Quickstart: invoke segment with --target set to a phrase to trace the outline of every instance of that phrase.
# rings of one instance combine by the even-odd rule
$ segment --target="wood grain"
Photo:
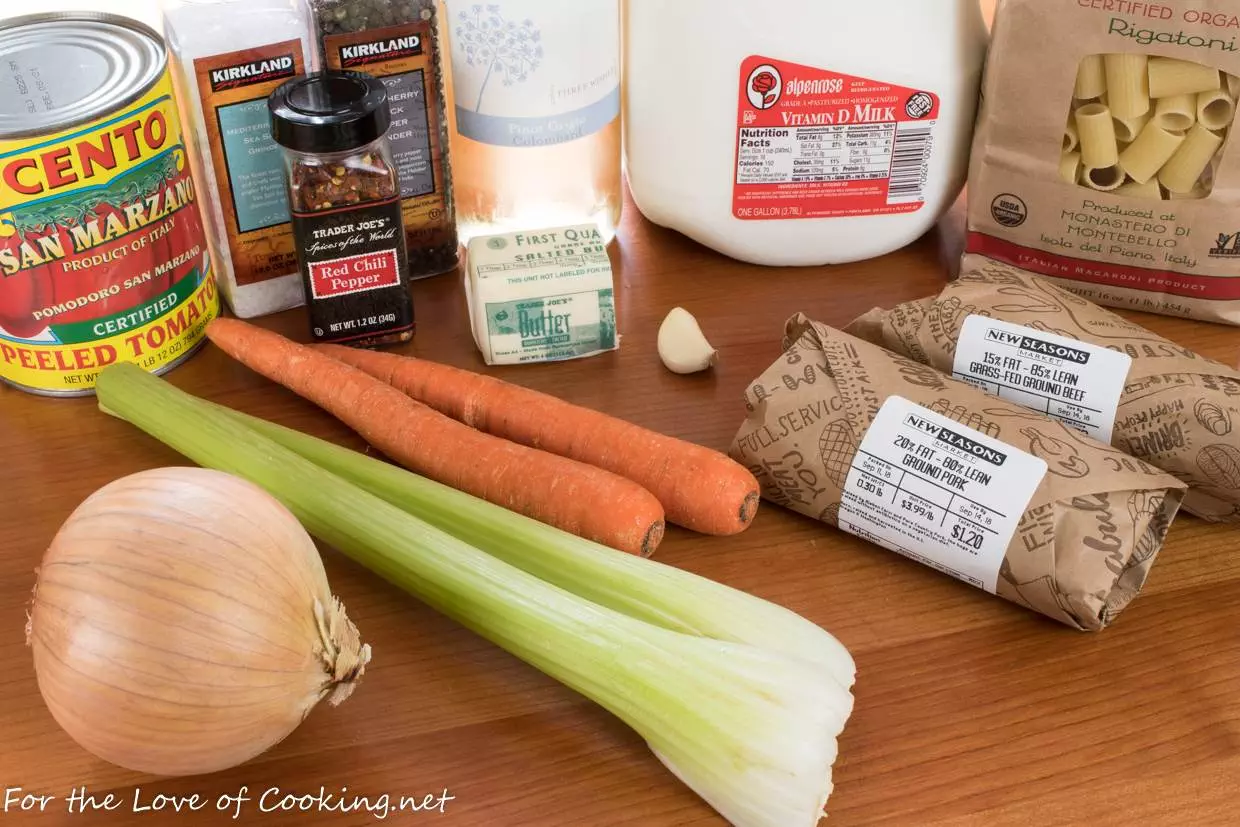
[[[1143,596],[1106,633],[1080,635],[820,524],[768,506],[744,536],[714,540],[672,530],[658,558],[779,602],[830,628],[855,653],[859,668],[856,712],[842,740],[830,825],[1222,825],[1235,823],[1230,802],[1240,776],[1240,566],[1236,531],[1180,517]],[[411,795],[451,791],[445,813],[424,813],[391,822],[454,825],[714,825],[722,821],[660,766],[637,737],[609,715],[325,549],[330,581],[376,654],[358,694],[339,709],[320,709],[287,741],[248,766],[210,777],[175,780],[146,778],[110,766],[83,752],[60,731],[41,703],[22,631],[34,569],[58,525],[89,492],[127,473],[183,461],[141,433],[98,412],[91,400],[45,400],[2,388],[0,395],[0,453],[9,467],[0,530],[0,660],[0,784],[57,796],[43,815],[6,813],[5,824],[232,824],[213,809],[215,797],[249,788],[243,823],[354,825],[379,823],[366,813],[260,814],[257,801],[265,789]],[[495,374],[705,445],[726,449],[743,416],[742,389],[778,356],[783,321],[797,310],[839,326],[867,309],[936,292],[958,251],[962,221],[959,208],[917,245],[877,261],[840,267],[774,271],[732,262],[641,220],[630,203],[615,253],[623,345],[619,353],[574,363],[495,370]],[[235,407],[358,447],[358,441],[320,412],[209,349],[169,376],[175,385]],[[479,370],[457,278],[445,277],[416,285],[420,330],[409,352]],[[658,322],[676,304],[696,312],[722,356],[713,375],[679,378],[663,370],[653,348]],[[1143,325],[1206,354],[1234,364],[1240,335],[1230,328],[1142,315]],[[211,810],[185,816],[131,812],[138,795],[199,793],[212,799]],[[66,816],[64,797],[78,785],[123,799],[116,812]],[[301,337],[305,319],[294,311],[269,320],[275,328]]]

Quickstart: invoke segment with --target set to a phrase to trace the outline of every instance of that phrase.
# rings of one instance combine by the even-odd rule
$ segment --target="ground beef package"
[[[981,259],[967,262],[959,280],[949,284],[939,295],[867,314],[849,326],[848,332],[981,386],[989,392],[1047,412],[1169,472],[1192,486],[1184,501],[1185,510],[1212,521],[1240,522],[1240,372],[1190,351],[1046,281],[1009,266]]]
[[[1108,624],[1140,591],[1181,500],[1184,486],[1173,477],[1041,414],[991,396],[929,367],[803,317],[788,322],[785,354],[749,387],[747,394],[749,414],[734,443],[731,455],[757,475],[766,500],[823,521],[1078,629],[1099,630]]]

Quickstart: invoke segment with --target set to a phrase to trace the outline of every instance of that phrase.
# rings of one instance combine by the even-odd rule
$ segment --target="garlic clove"
[[[692,374],[710,369],[717,361],[717,352],[705,337],[696,318],[685,309],[677,307],[670,312],[660,327],[657,343],[659,354],[665,366],[671,371],[678,374]]]

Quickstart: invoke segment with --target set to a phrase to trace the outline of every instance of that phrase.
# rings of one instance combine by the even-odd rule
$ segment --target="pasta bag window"
[[[998,5],[970,168],[968,252],[1056,280],[1061,286],[1100,304],[1240,325],[1240,149],[1231,138],[1240,90],[1240,50],[1236,49],[1234,0],[1167,0],[1159,5],[1047,2],[1043,0],[1005,0]]]
[[[1063,182],[1095,190],[1146,200],[1201,199],[1211,194],[1220,155],[1236,115],[1236,91],[1240,90],[1240,78],[1204,64],[1172,58],[1127,53],[1087,55],[1078,66],[1064,133],[1059,170]]]

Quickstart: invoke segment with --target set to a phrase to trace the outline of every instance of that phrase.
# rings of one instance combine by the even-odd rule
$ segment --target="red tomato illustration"
[[[48,305],[52,301],[51,274],[46,266],[9,276],[0,276],[0,327],[15,338],[31,338],[46,329],[47,322],[35,319],[34,313]]]

